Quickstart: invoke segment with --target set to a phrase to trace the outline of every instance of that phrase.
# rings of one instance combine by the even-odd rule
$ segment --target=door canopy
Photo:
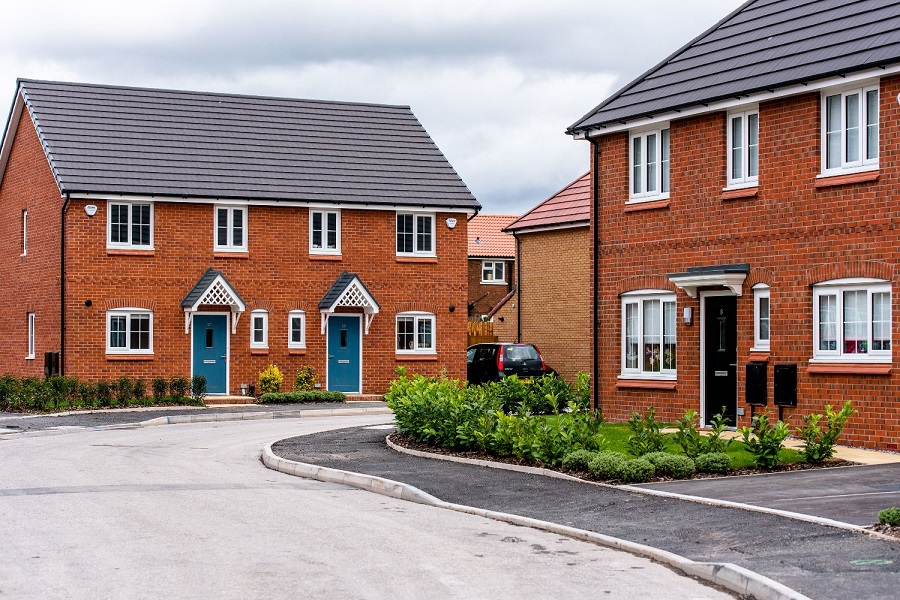
[[[725,287],[738,296],[742,296],[742,285],[750,270],[749,262],[739,264],[696,267],[689,268],[683,273],[668,274],[668,278],[675,286],[684,291],[691,298],[697,298],[698,288],[705,287]]]
[[[232,315],[232,334],[236,333],[237,324],[240,316],[245,310],[246,306],[240,295],[236,292],[222,272],[209,268],[202,276],[183,300],[181,305],[185,313],[185,333],[189,334],[194,315],[200,306],[206,305],[221,306],[228,306]]]
[[[375,315],[380,311],[380,307],[366,287],[356,274],[344,271],[322,298],[318,306],[322,315],[321,324],[321,333],[325,334],[328,318],[340,307],[353,307],[362,308],[365,315],[365,335],[369,332],[370,325]]]

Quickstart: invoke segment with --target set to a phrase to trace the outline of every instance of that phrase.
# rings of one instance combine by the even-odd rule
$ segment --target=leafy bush
[[[98,403],[101,407],[107,407],[112,404],[113,394],[113,386],[108,382],[104,381],[100,381],[96,384],[95,391]]]
[[[530,388],[515,375],[503,378],[499,381],[488,384],[494,390],[494,394],[498,397],[501,403],[500,409],[507,414],[522,412],[528,409],[530,398]]]
[[[147,395],[146,392],[146,385],[144,380],[138,377],[133,383],[132,391],[134,399],[139,403],[143,403]]]
[[[582,449],[580,449],[568,453],[563,457],[561,465],[563,470],[569,472],[588,472],[590,462],[598,453]]]
[[[735,440],[732,438],[723,438],[722,435],[729,427],[729,420],[725,415],[724,407],[721,412],[714,416],[710,420],[712,433],[705,438],[705,443],[703,447],[703,453],[726,453],[728,449]]]
[[[78,382],[76,386],[78,402],[82,407],[92,407],[97,396],[96,387],[86,382]]]
[[[273,393],[279,392],[284,379],[284,375],[276,365],[271,364],[259,373],[258,389],[260,394]]]
[[[167,380],[163,378],[154,378],[152,381],[152,392],[155,403],[162,403],[166,396],[169,386],[169,384]]]
[[[557,414],[567,406],[575,397],[571,385],[554,374],[549,374],[534,380],[526,405],[527,410],[533,414]]]
[[[894,526],[900,526],[900,508],[892,507],[891,508],[885,509],[878,513],[879,524]]]
[[[318,390],[311,391],[300,391],[264,394],[260,397],[259,402],[269,404],[298,403],[322,403],[345,402],[345,395],[341,392]]]
[[[177,401],[185,400],[190,389],[190,382],[186,377],[176,376],[171,378],[169,385],[169,390],[173,400]]]
[[[817,423],[824,417],[820,414],[811,414],[803,418],[804,426],[796,430],[797,434],[805,443],[805,447],[802,453],[806,462],[813,464],[819,464],[834,456],[835,451],[834,447],[848,419],[856,412],[853,408],[850,401],[846,401],[839,412],[835,412],[830,404],[825,406],[825,417],[828,430],[823,432]]]
[[[17,411],[22,409],[21,400],[21,382],[16,378],[10,375],[5,375],[0,378],[0,405],[3,411]]]
[[[190,386],[191,397],[197,404],[202,404],[208,392],[208,385],[206,377],[202,375],[194,375],[191,380],[191,388]]]
[[[710,435],[704,435],[699,430],[699,417],[696,411],[690,409],[685,411],[684,416],[677,420],[676,425],[677,431],[673,436],[674,441],[681,447],[687,457],[694,458],[701,454],[713,452],[725,452],[734,440],[721,437],[728,427],[728,420],[725,416],[725,409],[710,419],[712,431]]]
[[[634,483],[640,483],[649,481],[655,474],[655,468],[653,464],[644,458],[636,458],[625,461],[622,471],[622,479],[627,482]]]
[[[666,476],[678,479],[683,479],[688,478],[694,474],[695,470],[695,465],[693,460],[686,456],[677,455],[666,452],[655,452],[646,454],[642,457],[651,463],[655,468],[656,476]]]
[[[660,423],[656,419],[656,411],[655,407],[649,407],[646,415],[642,416],[639,412],[633,412],[628,424],[631,434],[628,444],[629,450],[636,458],[652,452],[660,452],[665,451],[667,443],[660,431]]]
[[[775,426],[770,425],[767,413],[761,413],[754,416],[752,420],[752,426],[746,426],[739,429],[748,452],[753,456],[757,468],[772,470],[779,462],[778,452],[782,449],[784,439],[790,434],[787,425],[779,420]]]
[[[572,410],[588,410],[591,405],[591,396],[590,375],[580,371],[576,376],[576,381],[573,401],[575,405]]]
[[[316,373],[314,368],[310,366],[301,366],[296,373],[294,381],[294,391],[311,391],[315,389],[315,384],[317,381]]]
[[[127,406],[129,401],[133,396],[133,386],[131,380],[125,376],[121,376],[115,384],[115,392],[118,403],[122,406]]]
[[[731,459],[728,454],[721,452],[712,452],[698,455],[695,459],[696,471],[704,473],[714,473],[725,474],[731,467]]]
[[[625,454],[617,452],[598,452],[588,464],[588,470],[592,476],[600,479],[609,480],[617,480],[624,479],[624,468],[629,459]]]

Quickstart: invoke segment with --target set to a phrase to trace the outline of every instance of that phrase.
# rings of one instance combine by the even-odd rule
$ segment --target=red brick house
[[[706,421],[723,409],[734,424],[747,424],[752,411],[778,412],[795,427],[802,416],[850,399],[859,412],[847,428],[846,439],[855,444],[896,450],[900,441],[900,368],[891,343],[900,322],[899,296],[898,187],[900,177],[900,2],[850,3],[833,0],[806,1],[750,1],[595,108],[568,129],[571,136],[591,142],[593,287],[596,400],[607,417],[622,421],[633,411],[655,406],[668,421],[693,408]]]
[[[61,372],[87,379],[204,374],[214,394],[235,394],[271,362],[283,368],[289,381],[301,365],[314,366],[323,387],[353,393],[383,393],[398,364],[432,375],[444,368],[453,376],[464,377],[467,220],[480,206],[407,107],[301,100],[20,80],[0,151],[0,333],[0,371],[29,376],[44,373],[44,352],[58,352]]]
[[[514,237],[503,232],[504,228],[517,218],[516,216],[485,214],[479,214],[471,219],[468,224],[468,315],[470,320],[482,320],[501,308],[501,302],[505,302],[515,286],[516,258]]]

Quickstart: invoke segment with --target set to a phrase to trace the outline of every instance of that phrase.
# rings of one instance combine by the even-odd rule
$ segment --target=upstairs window
[[[26,359],[35,359],[35,313],[30,311],[27,315],[27,354]]]
[[[312,254],[340,254],[340,211],[324,211],[314,210],[310,212],[310,245],[309,252]]]
[[[113,248],[138,249],[153,249],[153,203],[123,202],[108,202],[108,247]]]
[[[669,194],[670,171],[669,160],[669,127],[661,129],[632,134],[630,138],[630,200],[639,201],[668,198]]]
[[[435,256],[434,229],[434,214],[397,213],[396,246],[397,255],[412,255]]]
[[[875,85],[843,91],[839,93],[823,94],[822,112],[823,116],[822,132],[823,162],[823,174],[836,174],[849,170],[864,170],[877,168],[879,155],[879,88]]]
[[[887,281],[863,279],[846,279],[826,282],[814,286],[813,308],[814,326],[814,359],[843,362],[891,362],[891,284]]]
[[[759,115],[757,110],[731,114],[728,118],[728,186],[756,185],[758,179],[758,167],[759,145],[758,141]]]
[[[482,284],[501,284],[506,282],[505,271],[506,262],[502,261],[482,261]]]
[[[254,310],[251,314],[251,339],[250,348],[268,349],[268,312],[265,310]]]
[[[134,354],[149,354],[153,353],[152,344],[152,335],[153,327],[151,311],[136,309],[122,309],[107,312],[107,353]]]
[[[677,362],[676,317],[676,299],[672,293],[658,293],[650,290],[622,296],[622,377],[629,378],[675,379]]]
[[[247,207],[232,207],[216,206],[215,211],[216,222],[215,227],[215,250],[224,252],[247,251],[246,233],[247,227]]]

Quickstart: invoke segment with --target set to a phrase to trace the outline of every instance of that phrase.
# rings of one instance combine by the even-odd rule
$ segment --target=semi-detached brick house
[[[802,416],[850,399],[860,413],[850,421],[845,440],[870,447],[897,449],[900,436],[900,370],[891,340],[898,336],[900,240],[897,190],[900,176],[900,2],[757,0],[747,3],[598,106],[569,128],[569,134],[592,142],[592,238],[595,249],[594,277],[596,399],[607,417],[623,420],[633,411],[655,406],[668,421],[690,408],[700,412],[704,422],[723,409],[732,421],[747,425],[752,411],[774,410],[774,402],[790,404],[796,390],[796,406],[783,408],[783,416],[795,427]]]
[[[353,393],[383,393],[399,364],[415,372],[463,377],[466,336],[466,224],[480,206],[407,107],[286,99],[19,80],[2,147],[0,197],[0,371],[32,376],[44,373],[43,352],[59,351],[62,372],[87,379],[204,374],[213,394],[236,393],[271,362],[281,367],[291,379],[298,366],[311,365],[326,388]]]

